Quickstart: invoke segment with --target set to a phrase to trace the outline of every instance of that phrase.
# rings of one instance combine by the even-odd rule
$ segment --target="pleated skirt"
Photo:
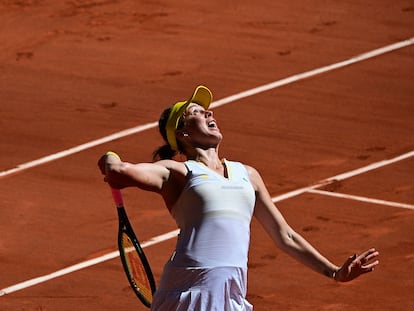
[[[160,283],[154,296],[151,311],[249,311],[253,310],[252,305],[246,300],[247,284],[247,269],[236,267],[193,268],[178,268],[167,262]]]

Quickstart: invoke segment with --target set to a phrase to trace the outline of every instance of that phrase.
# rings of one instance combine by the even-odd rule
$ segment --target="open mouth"
[[[217,126],[216,121],[212,120],[213,121],[208,122],[208,124],[207,124],[209,128],[217,128]]]

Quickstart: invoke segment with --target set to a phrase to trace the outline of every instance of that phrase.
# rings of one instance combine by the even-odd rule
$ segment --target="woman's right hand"
[[[119,160],[121,160],[120,159],[119,155],[114,152],[110,151],[107,151],[98,161],[98,166],[100,170],[103,175],[106,175],[106,171],[108,163],[108,157],[113,157]]]

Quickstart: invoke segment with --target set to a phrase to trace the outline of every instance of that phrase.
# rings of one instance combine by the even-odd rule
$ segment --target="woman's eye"
[[[199,109],[194,109],[192,112],[192,114],[197,114],[201,113],[201,110]]]
[[[189,115],[191,115],[204,114],[205,112],[204,110],[197,108],[193,108],[195,109],[190,109],[189,111]]]

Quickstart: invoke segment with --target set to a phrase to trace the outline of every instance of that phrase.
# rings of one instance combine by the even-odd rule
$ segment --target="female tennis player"
[[[252,305],[246,300],[247,282],[247,267],[251,217],[254,215],[263,226],[278,247],[313,270],[339,282],[351,281],[362,274],[373,271],[379,262],[376,257],[380,254],[374,248],[348,258],[342,266],[337,266],[322,255],[299,234],[292,229],[274,204],[258,171],[250,166],[220,157],[218,148],[223,137],[209,107],[212,100],[212,95],[209,89],[199,85],[188,100],[176,103],[162,113],[159,122],[159,130],[166,144],[154,152],[154,162],[134,164],[124,162],[110,153],[100,158],[99,165],[106,175],[105,180],[114,188],[136,187],[158,193],[162,196],[169,211],[180,229],[175,251],[166,264],[152,304],[152,310],[162,311],[183,310],[205,311],[218,310],[230,311],[253,310]],[[172,158],[180,152],[186,159],[183,163]]]

